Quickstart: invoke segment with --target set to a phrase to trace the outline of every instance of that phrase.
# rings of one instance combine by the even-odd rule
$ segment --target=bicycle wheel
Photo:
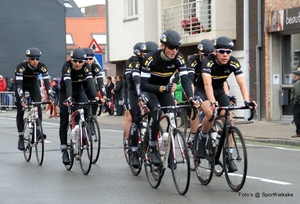
[[[196,175],[201,184],[205,185],[209,184],[212,178],[213,174],[213,168],[212,164],[208,161],[207,157],[205,158],[199,158],[197,155],[198,143],[199,137],[200,139],[201,125],[197,130],[195,134],[194,146],[194,150],[195,160],[194,159]]]
[[[25,150],[23,150],[25,160],[28,162],[30,161],[32,152],[31,138],[33,133],[32,128],[30,128],[29,129],[29,124],[33,127],[32,123],[29,121],[27,120],[29,119],[24,119],[24,127],[23,131],[24,141]]]
[[[188,149],[185,140],[185,138],[180,130],[176,129],[174,129],[174,141],[171,145],[170,152],[170,160],[169,160],[173,178],[174,184],[179,194],[184,195],[188,190],[190,182],[190,161],[188,153]]]
[[[143,145],[143,151],[145,155],[144,162],[145,173],[147,178],[148,182],[152,188],[156,188],[160,185],[162,177],[163,177],[165,169],[162,168],[162,166],[157,166],[153,165],[150,161],[150,159],[147,154],[148,149],[149,145],[149,133],[147,130],[145,133]]]
[[[217,139],[216,137],[215,145],[216,145],[214,149],[215,155],[218,148],[218,144],[220,143],[218,143],[221,136],[220,134],[221,134],[223,126],[222,122],[219,120],[215,120],[214,122],[213,131],[217,132],[218,134]],[[223,167],[222,159],[223,157],[222,150],[219,158],[219,161],[215,164],[214,169],[213,171],[216,176],[221,176],[223,173],[224,172]]]
[[[90,121],[91,135],[93,146],[92,144],[93,150],[93,154],[92,159],[93,157],[92,163],[95,164],[98,160],[100,154],[101,144],[101,138],[100,129],[99,125],[97,121],[93,116]]]
[[[247,172],[247,154],[246,147],[242,134],[238,128],[233,126],[229,128],[229,131],[230,135],[225,140],[225,145],[233,146],[233,148],[230,148],[224,147],[223,154],[223,161],[225,165],[226,163],[226,168],[224,168],[226,180],[231,189],[236,192],[240,190],[243,186],[245,183]],[[234,162],[234,163],[236,167],[235,171],[230,170],[228,164],[229,161]],[[230,142],[230,137],[232,138],[233,142]]]
[[[88,174],[91,168],[93,151],[92,142],[91,136],[88,124],[86,123],[82,124],[84,125],[80,125],[80,139],[81,137],[79,152],[80,157],[79,158],[80,166],[83,174],[86,175]]]
[[[190,137],[191,133],[189,133],[188,137],[186,137],[187,148],[189,158],[190,168],[191,171],[195,171],[194,156],[194,142],[191,141]]]
[[[69,172],[72,169],[74,162],[73,145],[72,140],[72,131],[70,125],[68,125],[67,136],[67,151],[69,155],[70,160],[70,164],[69,165],[65,165],[65,167]]]
[[[35,143],[34,143],[36,155],[36,158],[39,165],[42,165],[44,157],[44,142],[43,131],[41,122],[39,118],[38,117],[34,123],[34,128],[33,130],[35,131],[36,139]]]

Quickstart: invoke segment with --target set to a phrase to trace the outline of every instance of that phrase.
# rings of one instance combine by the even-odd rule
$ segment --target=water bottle
[[[217,137],[218,133],[216,132],[211,132],[212,144],[214,148],[217,146]]]
[[[168,132],[164,132],[162,137],[159,138],[159,151],[161,156],[165,155],[167,150],[169,133]]]
[[[75,125],[75,126],[72,130],[72,136],[73,150],[74,154],[77,154],[78,152],[77,139],[78,141],[79,135],[79,125]]]

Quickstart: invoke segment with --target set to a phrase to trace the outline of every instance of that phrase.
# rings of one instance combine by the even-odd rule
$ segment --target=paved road
[[[208,186],[201,185],[192,171],[191,182],[188,193],[184,196],[179,196],[172,182],[171,170],[167,169],[160,186],[156,189],[150,188],[143,169],[139,176],[132,175],[124,159],[122,147],[122,124],[118,123],[112,124],[102,123],[102,148],[100,158],[97,164],[93,165],[88,177],[82,174],[77,161],[71,171],[66,171],[61,161],[61,155],[59,150],[58,127],[58,120],[52,119],[45,119],[43,128],[47,135],[45,158],[43,165],[38,166],[34,157],[29,162],[25,162],[22,152],[17,150],[17,141],[15,119],[0,116],[1,135],[0,140],[1,147],[0,152],[0,193],[1,197],[0,203],[99,203],[215,203],[235,203],[239,202],[246,203],[296,203],[299,197],[300,188],[297,175],[300,168],[299,157],[299,150],[267,147],[254,145],[247,145],[249,162],[248,175],[245,186],[239,193],[232,192],[229,188],[224,177],[214,177]],[[286,197],[280,197],[283,192]],[[254,197],[260,195],[259,199]]]

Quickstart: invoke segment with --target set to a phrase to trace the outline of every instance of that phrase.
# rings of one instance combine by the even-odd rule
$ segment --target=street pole
[[[249,94],[250,96],[250,88],[249,83],[250,79],[249,74],[249,69],[250,65],[249,58],[249,0],[244,0],[244,13],[243,11],[244,17],[243,15],[244,21],[244,41],[243,45],[244,43],[244,70],[243,70],[247,88],[248,88]],[[245,122],[249,121],[247,120],[250,116],[250,111],[246,109],[244,112],[244,122]]]

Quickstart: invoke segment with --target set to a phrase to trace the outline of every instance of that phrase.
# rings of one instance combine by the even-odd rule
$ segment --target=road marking
[[[280,181],[268,179],[257,177],[251,176],[247,176],[247,178],[257,180],[261,180],[259,181],[265,182],[277,184],[284,185],[294,185],[291,183]]]

